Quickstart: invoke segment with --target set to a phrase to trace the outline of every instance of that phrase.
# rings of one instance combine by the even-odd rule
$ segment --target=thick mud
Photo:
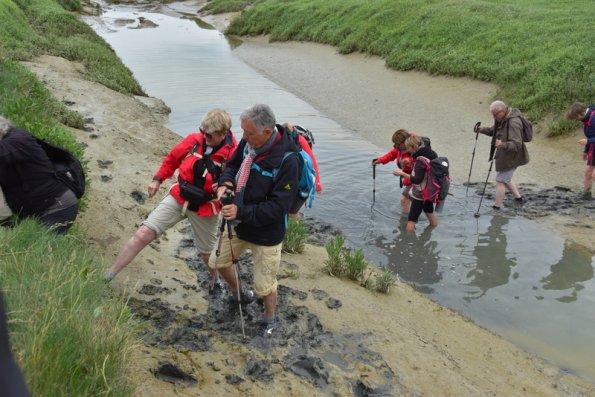
[[[278,291],[277,326],[271,336],[264,337],[258,334],[259,322],[263,312],[262,300],[257,298],[252,302],[242,306],[245,337],[242,333],[242,327],[238,304],[231,300],[231,295],[227,287],[208,293],[210,277],[203,262],[192,254],[195,250],[190,228],[185,228],[185,236],[178,245],[178,254],[195,273],[198,285],[191,285],[176,279],[181,288],[199,291],[208,303],[208,311],[188,317],[187,307],[171,306],[159,297],[172,293],[170,289],[162,287],[160,279],[154,278],[137,290],[138,294],[147,296],[147,301],[130,297],[129,306],[144,325],[138,333],[140,339],[148,346],[162,348],[171,347],[180,352],[199,352],[214,351],[213,332],[224,339],[227,343],[244,345],[251,353],[244,368],[238,371],[236,363],[228,362],[227,368],[211,367],[212,371],[229,371],[225,378],[229,384],[240,384],[248,379],[252,382],[270,383],[275,381],[273,367],[281,368],[306,380],[321,391],[325,390],[337,372],[340,379],[348,379],[350,388],[355,396],[393,396],[392,392],[400,389],[398,380],[380,352],[374,351],[365,346],[372,333],[350,333],[340,334],[329,332],[319,318],[301,303],[311,294],[315,299],[325,301],[329,310],[343,311],[341,301],[321,289],[302,291],[280,284]],[[152,372],[156,378],[179,387],[194,387],[198,381],[194,375],[185,371],[182,362],[159,362]],[[339,232],[330,226],[314,222],[310,219],[306,221],[317,244],[323,244]],[[243,288],[247,289],[252,282],[251,269],[253,265],[250,252],[238,257],[238,262]],[[364,382],[357,376],[349,377],[355,368],[363,365],[380,376],[373,382]],[[290,276],[281,274],[280,279]]]

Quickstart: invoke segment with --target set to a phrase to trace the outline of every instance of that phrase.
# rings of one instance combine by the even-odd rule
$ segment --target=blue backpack
[[[316,175],[312,160],[308,153],[303,150],[299,150],[299,152],[286,152],[283,157],[279,167],[274,169],[270,172],[263,169],[255,163],[252,163],[251,168],[261,173],[262,175],[273,178],[275,180],[286,158],[292,155],[297,155],[301,168],[300,173],[300,177],[298,185],[298,192],[299,198],[306,201],[305,205],[311,209],[316,191],[316,184],[315,186]]]

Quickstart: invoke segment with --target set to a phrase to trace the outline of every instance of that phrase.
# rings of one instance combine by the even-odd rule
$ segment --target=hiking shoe
[[[276,327],[276,321],[274,320],[271,322],[263,321],[260,325],[260,326],[257,332],[257,336],[260,336],[264,338],[271,338]]]
[[[520,198],[515,198],[515,202],[518,207],[522,207],[524,203],[524,201],[523,197],[518,197]]]
[[[109,271],[103,276],[103,281],[107,283],[111,282],[114,278],[116,276],[113,272]]]
[[[500,210],[500,207],[493,205],[492,208],[493,210],[498,211]]]
[[[241,291],[240,294],[240,301],[242,305],[247,305],[253,302],[254,300],[254,295],[253,291],[249,290],[245,291]],[[238,305],[237,293],[235,292],[230,292],[229,304],[233,305]]]
[[[592,195],[591,191],[586,191],[582,193],[580,197],[583,200],[590,200],[592,199]]]
[[[224,286],[220,278],[215,279],[217,280],[212,281],[209,287],[209,294],[213,295],[219,291],[219,292],[223,291]]]

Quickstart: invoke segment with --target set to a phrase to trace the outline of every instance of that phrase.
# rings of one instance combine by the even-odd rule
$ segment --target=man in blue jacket
[[[244,250],[251,249],[254,261],[254,282],[253,286],[255,294],[262,297],[264,304],[264,317],[259,332],[261,336],[270,337],[275,327],[275,312],[277,301],[277,281],[276,276],[280,265],[282,244],[285,233],[287,215],[294,200],[298,193],[298,184],[300,171],[299,150],[289,132],[283,126],[276,124],[275,116],[269,106],[262,104],[257,104],[245,110],[240,116],[243,137],[219,180],[217,195],[221,199],[230,188],[234,191],[233,203],[222,206],[221,214],[228,226],[235,225],[235,237],[230,239],[230,243],[221,244],[219,256],[211,254],[209,262],[210,268],[217,268],[232,290],[232,296],[238,297],[240,289],[233,262]],[[290,151],[297,154],[286,156]]]

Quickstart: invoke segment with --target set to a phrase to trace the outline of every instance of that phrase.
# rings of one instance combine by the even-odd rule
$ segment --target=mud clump
[[[154,376],[159,379],[165,382],[171,383],[177,386],[185,387],[189,387],[194,386],[198,383],[197,379],[193,376],[182,370],[180,367],[173,363],[165,362],[167,363],[161,363],[157,369],[153,371]]]

